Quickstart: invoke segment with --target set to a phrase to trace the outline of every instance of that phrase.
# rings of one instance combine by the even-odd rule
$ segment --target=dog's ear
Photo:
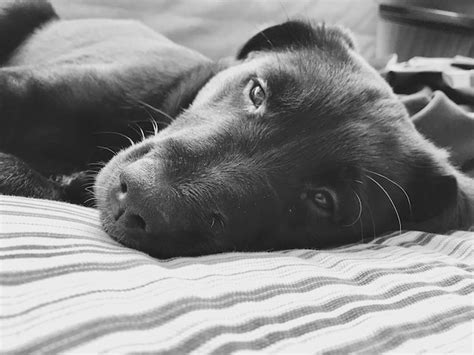
[[[443,212],[447,210],[453,210],[457,203],[458,197],[458,185],[456,177],[441,167],[431,161],[425,161],[415,167],[415,172],[411,182],[407,187],[407,192],[410,197],[412,206],[411,217],[411,222],[417,223],[427,221],[442,216]]]
[[[256,51],[266,51],[315,46],[321,48],[334,43],[347,46],[354,49],[355,45],[351,35],[345,30],[336,26],[327,26],[323,24],[315,26],[312,26],[309,22],[299,21],[287,21],[287,22],[267,28],[253,36],[241,49],[237,55],[237,59],[245,59],[249,53]]]

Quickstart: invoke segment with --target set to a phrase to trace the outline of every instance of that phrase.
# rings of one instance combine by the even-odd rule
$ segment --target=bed
[[[96,210],[64,203],[0,195],[0,353],[5,354],[103,353],[204,354],[248,353],[259,351],[266,353],[435,353],[473,353],[474,232],[453,231],[445,236],[414,231],[405,231],[330,250],[292,250],[263,253],[230,253],[199,257],[158,260],[118,244],[105,234],[101,228]],[[363,0],[275,1],[229,1],[140,0],[52,0],[62,18],[95,17],[135,18],[164,33],[172,39],[214,58],[231,55],[253,34],[263,27],[283,20],[287,17],[307,17],[348,26],[355,32],[362,54],[369,60],[375,53],[376,2]]]
[[[204,354],[248,353],[261,350],[266,353],[422,353],[473,353],[473,252],[474,232],[453,231],[445,236],[414,231],[398,232],[356,244],[328,250],[291,250],[262,253],[229,253],[192,258],[154,259],[145,254],[119,245],[102,231],[96,210],[64,203],[0,195],[0,349],[3,354],[107,353]]]

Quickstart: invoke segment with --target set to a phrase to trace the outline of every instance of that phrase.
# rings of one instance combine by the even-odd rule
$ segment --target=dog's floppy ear
[[[337,43],[340,45],[345,45],[353,49],[354,47],[354,42],[350,34],[341,28],[336,26],[327,26],[323,24],[314,27],[308,22],[294,20],[285,22],[281,24],[270,27],[254,35],[241,49],[237,55],[237,59],[245,59],[250,52],[259,51],[281,50],[291,48],[307,47],[314,46],[322,48],[326,45]]]
[[[410,197],[412,206],[411,221],[417,223],[427,221],[442,216],[443,212],[447,210],[453,210],[453,207],[456,206],[458,198],[458,185],[456,177],[443,169],[443,168],[429,161],[422,163],[415,167],[415,173],[413,178],[407,189],[408,194]]]

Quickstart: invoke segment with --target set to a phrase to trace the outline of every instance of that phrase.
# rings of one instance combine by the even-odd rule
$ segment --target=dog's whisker
[[[96,176],[95,175],[93,180],[88,182],[87,185],[88,186],[92,186],[97,182],[95,180]]]
[[[358,219],[360,220],[361,238],[361,242],[364,243],[365,241],[364,236],[364,232],[362,216],[363,211],[364,207],[363,200],[360,196],[355,190],[352,191],[355,193],[359,203],[359,214]],[[375,229],[374,224],[372,213],[371,213],[369,204],[367,204],[369,209],[370,214],[373,228],[372,231],[374,232]],[[359,180],[352,180],[356,183],[363,185],[363,181]],[[353,223],[356,224],[357,220]]]
[[[103,149],[111,153],[115,156],[118,153],[109,148],[104,146],[97,146],[97,148]]]
[[[85,186],[93,186],[93,185],[95,182],[95,176],[91,176],[86,178],[86,183],[81,185]]]
[[[375,183],[384,193],[387,197],[394,210],[398,221],[399,226],[399,230],[400,236],[402,233],[402,225],[400,216],[395,204],[389,194],[383,187],[380,183],[375,180],[375,179],[368,175],[366,175],[366,177]]]
[[[138,129],[139,126],[138,123],[134,122],[132,122],[127,126],[130,127],[138,136],[137,140],[138,139],[139,140],[141,139],[141,135],[142,135],[140,131]]]
[[[133,121],[136,122],[148,122],[152,121],[156,124],[163,125],[164,128],[168,126],[169,126],[170,122],[168,122],[156,119],[151,112],[147,111],[147,112],[149,115],[148,120]]]
[[[87,173],[85,177],[82,178],[87,179],[91,179],[95,178],[95,175],[100,171],[94,170],[84,170],[83,172]]]
[[[165,128],[170,125],[170,122],[163,121],[158,119],[154,116],[152,112],[150,112],[145,108],[144,108],[146,111],[148,115],[148,119],[146,120],[135,120],[131,123],[136,123],[134,124],[141,123],[150,123],[151,121],[155,123],[157,126],[157,127],[159,131],[159,126],[157,125],[162,125],[164,129]]]
[[[93,197],[86,199],[84,202],[85,204],[89,204],[87,203],[94,201],[95,203],[96,198],[94,197]]]
[[[119,132],[103,131],[99,132],[97,132],[95,133],[102,134],[114,134],[122,137],[128,140],[132,146],[136,144],[135,143],[131,138],[126,135]]]
[[[143,130],[139,125],[138,127],[141,134],[142,140],[145,140],[146,138],[146,136]]]
[[[393,184],[401,190],[405,196],[407,200],[410,214],[411,217],[412,215],[412,204],[409,196],[407,192],[401,185],[384,175],[371,170],[365,169],[364,170],[368,172],[376,175],[381,177],[385,179]]]
[[[150,116],[150,121],[152,125],[154,134],[156,136],[158,133],[158,126],[155,120],[151,117]]]
[[[96,186],[92,189],[99,189],[100,190],[101,189],[106,191],[109,190],[105,187],[100,186]],[[94,192],[93,190],[92,192]]]
[[[101,170],[99,169],[100,170],[90,169],[86,169],[88,170],[83,170],[83,172],[88,173],[96,174]],[[90,177],[92,176],[88,176],[86,177]]]
[[[359,210],[358,215],[354,221],[354,222],[351,223],[346,225],[342,225],[345,227],[349,227],[354,225],[361,219],[362,213],[362,202],[360,197],[355,190],[352,190],[354,193],[358,201],[359,205]]]
[[[99,166],[101,168],[103,167],[108,163],[104,162],[92,162],[87,165],[94,166]]]
[[[92,186],[96,188],[103,189],[107,189],[107,187],[99,185],[94,182],[90,184],[92,185],[90,186]]]
[[[167,113],[141,100],[136,100],[137,102],[153,111],[158,113],[164,116],[164,117],[168,118],[172,121],[175,119]]]

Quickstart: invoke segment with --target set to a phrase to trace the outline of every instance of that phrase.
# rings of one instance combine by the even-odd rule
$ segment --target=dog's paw
[[[67,176],[61,176],[58,181],[62,186],[65,193],[65,197],[66,201],[71,203],[78,204],[90,207],[93,207],[95,202],[94,195],[92,191],[92,185],[95,178],[88,173],[83,171],[81,172],[77,172]]]
[[[26,163],[20,159],[10,154],[0,153],[0,194],[7,195],[13,195],[38,198],[58,200],[62,200],[64,192],[62,188],[56,183],[46,178],[34,170]]]

